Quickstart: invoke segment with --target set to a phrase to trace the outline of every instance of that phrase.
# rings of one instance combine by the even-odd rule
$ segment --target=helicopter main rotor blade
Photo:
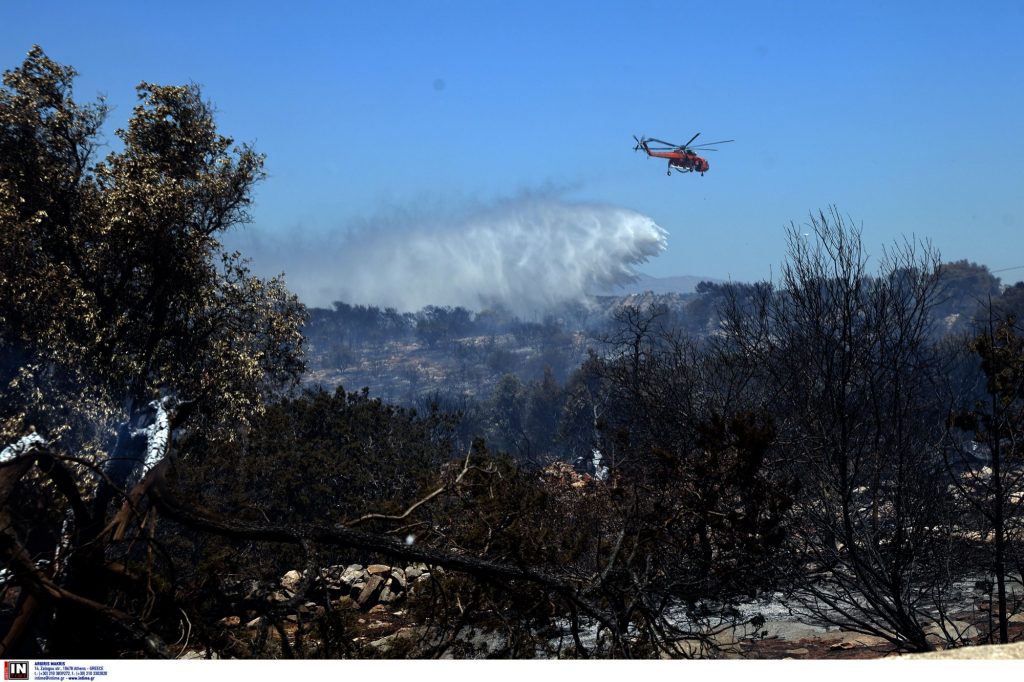
[[[734,142],[734,140],[724,140],[722,141],[718,141],[707,143],[703,143],[697,147],[695,148],[698,148],[710,146],[718,144],[728,143],[730,142]]]
[[[684,148],[686,148],[702,133],[698,132],[684,145],[681,146]]]
[[[650,138],[646,141],[650,142],[654,142],[665,145],[672,149],[681,148],[680,146],[670,142],[654,138]]]

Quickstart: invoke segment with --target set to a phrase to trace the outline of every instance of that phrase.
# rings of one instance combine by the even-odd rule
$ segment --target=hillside
[[[711,317],[705,298],[694,294],[658,294],[649,291],[627,295],[590,297],[585,303],[553,310],[538,321],[525,321],[499,309],[472,313],[466,309],[429,307],[414,314],[337,303],[334,309],[312,309],[306,332],[310,346],[306,383],[332,388],[340,386],[353,390],[368,387],[372,395],[403,404],[412,404],[424,396],[441,394],[479,399],[488,397],[501,377],[512,373],[524,382],[540,379],[548,368],[561,383],[579,366],[591,348],[601,353],[602,340],[617,309],[663,307],[669,319],[686,322],[686,327],[699,334],[705,333]]]
[[[542,379],[546,368],[563,384],[591,350],[602,355],[617,312],[630,308],[663,311],[659,324],[702,340],[720,325],[719,310],[732,291],[741,299],[755,295],[755,286],[743,283],[721,283],[690,276],[658,278],[643,275],[619,295],[590,296],[582,302],[565,305],[522,319],[501,308],[473,312],[463,308],[429,306],[414,313],[337,302],[333,309],[313,308],[305,331],[309,341],[307,384],[352,390],[368,388],[372,396],[411,406],[427,396],[446,396],[479,400],[489,398],[501,377],[512,374],[524,383]],[[994,295],[995,304],[1009,310],[1024,309],[1024,284],[1005,287],[985,267],[959,260],[943,266],[942,283],[932,311],[933,335],[965,334],[975,319],[979,305]]]

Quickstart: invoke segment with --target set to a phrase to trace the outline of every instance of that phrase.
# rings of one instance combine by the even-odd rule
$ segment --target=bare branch
[[[473,469],[470,465],[471,452],[466,455],[462,469],[453,481],[446,483],[410,506],[406,511],[398,515],[389,515],[378,513],[369,513],[350,521],[344,522],[345,526],[350,528],[370,520],[388,520],[399,521],[405,519],[418,508],[433,499],[437,497],[447,490],[457,487],[463,478],[469,471]]]

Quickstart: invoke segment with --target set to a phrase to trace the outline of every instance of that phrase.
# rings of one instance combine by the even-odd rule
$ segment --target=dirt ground
[[[858,633],[833,631],[819,636],[783,638],[778,636],[754,640],[741,640],[729,651],[724,652],[724,658],[751,660],[803,659],[812,660],[865,660],[902,656],[891,644],[883,640]],[[384,638],[408,636],[412,640],[415,626],[407,609],[378,606],[367,612],[355,611],[352,615],[348,633],[357,649],[365,646],[364,653],[387,656],[386,650],[377,649]],[[1017,619],[1010,624],[1010,641],[1021,643],[1000,657],[1024,656],[1024,621]],[[236,639],[249,640],[255,636],[254,631],[246,627],[238,617],[226,618],[222,624]],[[179,658],[205,658],[203,647],[193,644],[185,646],[179,654]],[[975,656],[964,647],[948,655],[961,658],[988,657],[981,655]],[[290,622],[284,628],[289,640],[294,641],[296,625]],[[8,611],[13,605],[12,590],[8,590],[3,600]],[[269,638],[274,639],[278,636],[271,630]],[[316,645],[307,638],[307,645]],[[977,645],[986,644],[978,640]]]
[[[893,645],[880,639],[856,633],[835,633],[827,636],[794,640],[783,639],[775,637],[747,643],[741,643],[741,651],[736,657],[750,660],[793,659],[841,660],[874,659],[907,655],[896,651]],[[1011,642],[1021,642],[1024,638],[1024,623],[1010,623],[1009,633]],[[986,642],[974,642],[981,645]]]

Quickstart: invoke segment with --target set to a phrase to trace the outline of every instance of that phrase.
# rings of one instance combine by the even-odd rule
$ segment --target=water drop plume
[[[546,197],[526,196],[462,210],[413,209],[408,207],[362,221],[343,237],[317,244],[307,236],[289,241],[290,263],[285,265],[288,284],[310,305],[326,305],[335,300],[411,311],[430,305],[462,306],[476,310],[498,304],[520,314],[537,312],[567,301],[583,299],[587,293],[629,282],[635,275],[635,266],[660,253],[666,246],[668,234],[649,217],[627,208]],[[271,257],[266,239],[255,245],[257,264]]]

